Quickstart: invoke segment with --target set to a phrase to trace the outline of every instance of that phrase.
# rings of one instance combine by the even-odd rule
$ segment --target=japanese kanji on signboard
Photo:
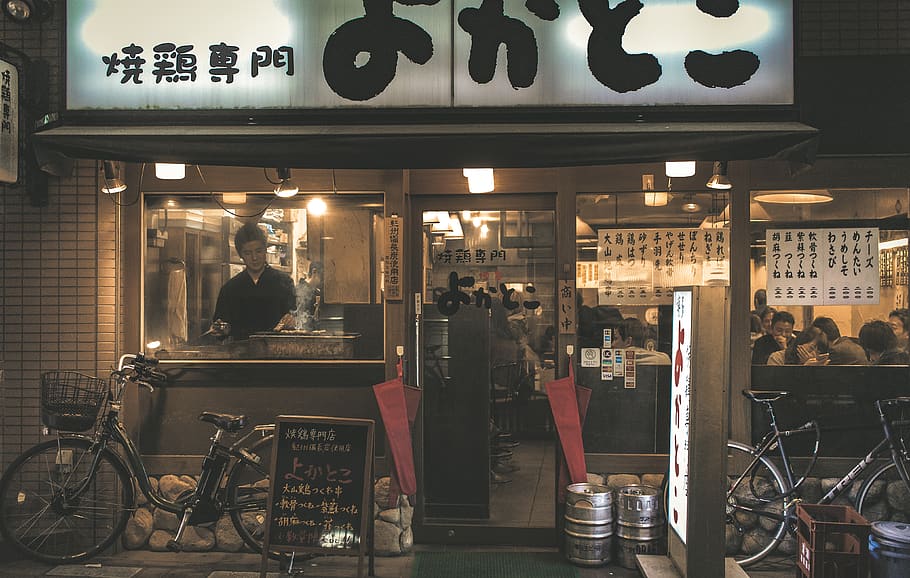
[[[880,291],[879,229],[874,227],[859,228],[813,229],[767,229],[766,234],[767,292],[769,305],[842,305],[878,304]]]
[[[710,229],[687,228],[681,229],[600,229],[598,233],[598,302],[602,305],[672,304],[674,286],[729,285],[729,230],[725,228]]]

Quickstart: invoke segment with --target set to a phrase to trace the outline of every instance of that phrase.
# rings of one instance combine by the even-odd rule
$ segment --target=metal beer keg
[[[636,554],[664,554],[666,549],[666,531],[665,518],[662,511],[660,489],[652,486],[636,484],[622,487],[617,492],[617,513],[618,561],[624,568],[636,569]]]
[[[567,488],[565,519],[566,554],[569,561],[577,565],[595,567],[610,563],[611,557],[613,528],[612,523],[612,492],[605,486],[587,483],[570,484]]]

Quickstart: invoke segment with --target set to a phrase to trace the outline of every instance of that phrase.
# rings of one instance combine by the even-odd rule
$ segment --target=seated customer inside
[[[794,338],[793,329],[795,322],[793,315],[786,311],[778,311],[773,314],[771,321],[771,333],[763,336],[756,340],[752,354],[752,364],[757,365],[765,365],[773,352],[785,350]]]
[[[899,348],[898,340],[889,324],[884,321],[876,320],[865,323],[859,332],[859,343],[865,350],[871,365],[907,365],[910,361],[907,351]]]

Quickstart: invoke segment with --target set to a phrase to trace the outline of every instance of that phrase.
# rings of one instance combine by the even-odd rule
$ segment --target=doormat
[[[416,552],[411,578],[578,578],[578,570],[557,553],[533,552]]]

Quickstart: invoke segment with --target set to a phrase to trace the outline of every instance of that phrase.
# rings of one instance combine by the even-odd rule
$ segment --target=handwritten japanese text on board
[[[276,431],[276,458],[273,465],[273,497],[269,513],[269,544],[276,547],[299,548],[359,549],[364,538],[361,534],[364,517],[371,515],[364,511],[365,465],[372,452],[370,428],[360,424],[328,423],[321,421],[290,418],[286,421],[279,418]]]
[[[862,228],[812,229],[768,229],[766,233],[767,291],[769,304],[798,305],[879,304],[880,262],[878,252],[879,228]]]

